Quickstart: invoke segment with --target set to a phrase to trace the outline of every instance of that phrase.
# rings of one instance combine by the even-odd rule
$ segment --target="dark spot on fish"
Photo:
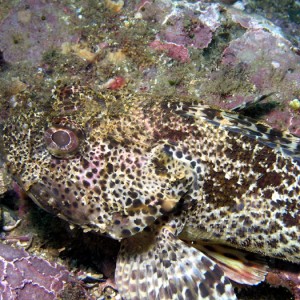
[[[273,137],[278,138],[282,138],[283,134],[282,132],[278,130],[273,128],[274,129],[271,129],[269,133],[271,141],[272,139],[273,141]]]
[[[170,260],[175,261],[177,261],[177,257],[175,253],[174,252],[170,252],[169,256],[170,258]]]
[[[172,156],[172,154],[171,147],[168,145],[164,145],[164,151],[167,155]]]
[[[182,158],[183,157],[183,153],[180,151],[176,151],[176,155],[178,158]]]
[[[80,162],[83,168],[86,169],[89,167],[89,163],[86,159],[82,158]]]
[[[238,228],[236,231],[236,235],[240,238],[241,238],[245,237],[245,232],[246,232],[245,228]]]
[[[288,241],[284,235],[282,234],[281,233],[279,237],[280,241],[281,242],[283,243],[286,244],[288,243]]]
[[[169,268],[171,266],[171,262],[168,260],[163,260],[163,265],[165,268]]]
[[[53,188],[52,191],[55,196],[58,196],[59,194],[59,192],[57,188]]]
[[[156,273],[158,278],[162,278],[163,276],[162,270],[159,269],[158,268]]]
[[[135,210],[128,210],[128,212],[127,212],[129,216],[134,216],[135,214],[139,214],[139,211],[141,210],[137,209]]]
[[[87,172],[86,174],[87,178],[92,178],[93,177],[93,173],[91,172]]]
[[[131,279],[134,280],[137,278],[137,271],[136,270],[132,270],[131,273]]]
[[[286,227],[290,227],[299,225],[300,223],[300,215],[298,215],[295,217],[294,217],[289,213],[285,213],[282,218],[284,223],[285,223]]]
[[[132,206],[135,208],[136,208],[142,205],[142,203],[140,199],[137,199],[133,200]]]
[[[259,188],[263,188],[267,186],[275,186],[275,187],[279,186],[282,181],[282,177],[279,173],[273,172],[269,172],[264,174],[257,181],[257,185]]]
[[[133,191],[129,191],[128,194],[130,197],[134,199],[138,197],[138,196],[137,192]],[[133,203],[134,206],[138,206],[142,204],[141,200],[137,199],[133,201],[134,205]]]
[[[114,170],[113,165],[110,163],[108,163],[107,166],[107,170],[108,174],[112,174]]]
[[[196,162],[195,161],[191,161],[190,164],[192,168],[195,168],[196,164]]]
[[[136,227],[133,228],[133,232],[136,233],[138,233],[141,229],[141,228],[136,226]]]
[[[266,199],[271,199],[273,193],[272,190],[268,189],[269,190],[264,190],[264,192],[263,192]]]
[[[84,180],[83,179],[83,184],[85,188],[89,188],[90,187],[90,183],[88,181]]]
[[[131,235],[131,234],[130,230],[126,229],[123,229],[122,231],[122,235],[123,237],[127,237]]]
[[[169,288],[174,295],[177,291],[177,288],[173,281],[171,279],[169,282]],[[189,297],[187,297],[187,299],[192,299]],[[155,297],[152,298],[155,299]],[[152,299],[151,297],[150,299]]]
[[[185,296],[186,298],[184,299],[193,299],[193,295],[189,288],[187,288],[185,292]]]
[[[128,206],[132,204],[132,202],[131,198],[127,198],[125,203],[127,207]]]
[[[96,194],[100,195],[101,194],[101,190],[98,186],[94,186],[94,188],[93,189]]]
[[[258,123],[257,125],[256,123],[256,127],[260,132],[265,133],[267,132],[269,128],[263,124]]]
[[[243,225],[247,227],[249,227],[252,223],[252,219],[251,221],[250,217],[247,216],[247,218],[246,216],[243,222]]]
[[[203,285],[205,284],[201,282],[199,285],[199,287],[202,298],[208,297],[209,295],[209,291],[205,285]]]
[[[156,197],[157,195],[157,199],[158,198],[162,199],[164,197],[162,193],[157,193]]]
[[[145,216],[145,222],[147,225],[151,225],[155,220],[155,218],[151,216],[147,216],[146,218]]]
[[[212,262],[207,258],[204,256],[201,258],[201,260],[206,269],[210,268],[212,266]]]
[[[223,278],[221,277],[224,276],[222,269],[217,265],[214,265],[214,267],[212,271],[213,276],[217,279]]]
[[[206,284],[207,282],[210,287],[215,281],[215,279],[212,272],[211,271],[210,269],[209,271],[207,271],[204,275]]]
[[[155,215],[157,212],[157,207],[150,205],[149,204],[148,209],[149,213],[153,215]]]
[[[222,283],[218,283],[216,286],[216,288],[219,294],[222,295],[225,293],[225,289],[223,284]]]
[[[142,221],[141,223],[141,219],[135,219],[134,222],[136,225],[141,225]]]
[[[205,108],[203,111],[203,112],[208,118],[212,120],[220,114],[221,113],[217,110],[210,108]]]

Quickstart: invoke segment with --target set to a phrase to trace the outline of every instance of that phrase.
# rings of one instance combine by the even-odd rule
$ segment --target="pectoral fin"
[[[143,232],[122,241],[121,248],[117,262],[116,273],[115,277],[119,292],[124,299],[131,299],[143,300],[150,299],[190,299],[236,299],[233,289],[229,280],[225,277],[221,268],[203,253],[188,245],[174,236],[171,228],[164,226],[158,232],[153,231]]]

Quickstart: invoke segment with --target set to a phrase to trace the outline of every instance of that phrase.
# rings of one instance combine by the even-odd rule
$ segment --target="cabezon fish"
[[[39,206],[73,224],[77,224],[86,230],[92,230],[122,241],[116,269],[116,284],[123,299],[237,299],[228,277],[238,281],[251,284],[263,279],[265,268],[258,266],[251,279],[245,279],[244,270],[231,273],[224,266],[220,267],[206,243],[220,244],[300,264],[300,194],[299,190],[300,170],[300,139],[290,134],[282,133],[241,115],[195,103],[188,99],[148,95],[135,95],[126,91],[97,93],[85,87],[73,86],[56,89],[49,103],[26,105],[26,99],[21,108],[12,108],[8,117],[3,123],[1,146],[7,169],[19,184]]]

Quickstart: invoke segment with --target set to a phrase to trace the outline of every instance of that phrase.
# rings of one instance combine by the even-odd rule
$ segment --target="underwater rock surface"
[[[75,291],[79,295],[80,299],[90,299],[79,281],[64,267],[54,263],[51,263],[41,258],[30,255],[24,250],[14,248],[8,245],[0,243],[0,287],[1,299],[7,300],[10,299],[42,299],[47,300],[58,299],[59,297],[64,298],[64,294],[70,293]]]
[[[72,26],[68,21],[71,11],[66,7],[57,3],[53,4],[47,1],[25,0],[15,7],[11,9],[10,13],[2,21],[0,27],[0,50],[2,51],[4,60],[9,63],[16,63],[24,61],[35,64],[39,63],[44,52],[51,48],[59,47],[64,42],[76,40],[76,34],[72,33]]]

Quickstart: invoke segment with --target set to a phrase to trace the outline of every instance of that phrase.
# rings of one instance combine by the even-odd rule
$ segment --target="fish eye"
[[[52,134],[52,140],[57,146],[62,147],[66,147],[71,144],[70,143],[71,140],[70,133],[63,129],[58,129],[57,131]]]
[[[50,127],[45,131],[44,138],[47,148],[50,154],[58,158],[69,158],[73,156],[78,152],[80,143],[80,139],[77,133],[73,130],[68,128],[62,127]]]

